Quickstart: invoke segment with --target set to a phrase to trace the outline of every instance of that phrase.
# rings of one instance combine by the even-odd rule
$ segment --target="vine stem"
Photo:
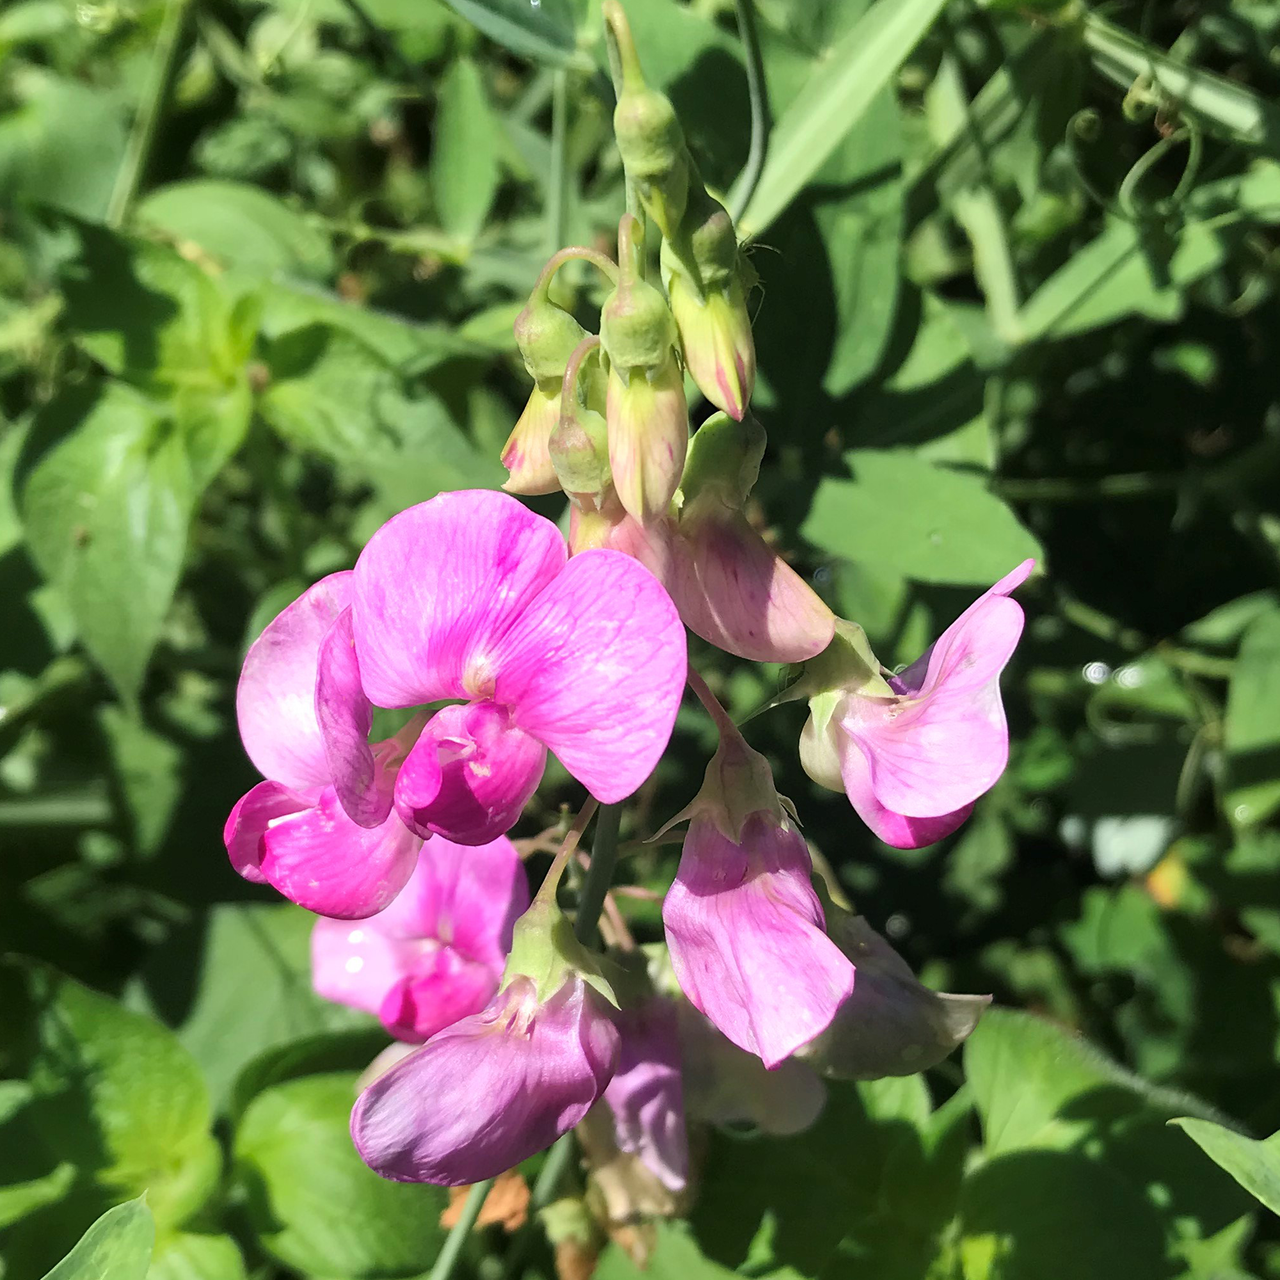
[[[571,1161],[574,1143],[572,1133],[566,1133],[554,1143],[550,1149],[532,1189],[529,1208],[529,1219],[553,1200]],[[527,1252],[530,1236],[528,1223],[513,1239],[503,1263],[502,1280],[508,1280],[516,1275]]]
[[[169,0],[164,13],[157,42],[148,71],[148,77],[141,105],[129,136],[119,172],[112,190],[106,214],[107,225],[114,229],[122,226],[143,178],[153,147],[160,119],[163,114],[177,70],[177,59],[192,0]]]
[[[750,138],[747,160],[733,187],[729,202],[730,215],[735,225],[740,221],[757,187],[765,162],[768,139],[768,105],[764,79],[763,62],[755,16],[753,0],[734,0],[737,24],[743,48],[750,110]]]
[[[462,1248],[478,1217],[484,1202],[495,1180],[488,1179],[470,1187],[461,1215],[451,1230],[429,1274],[429,1280],[449,1280],[460,1255]]]
[[[687,683],[699,700],[714,722],[722,737],[737,738],[740,732],[732,719],[701,676],[695,669],[689,667],[687,671]]]
[[[599,942],[599,919],[612,878],[617,859],[621,806],[616,804],[600,807],[590,861],[581,892],[575,925],[575,933],[580,941],[589,948]]]
[[[553,74],[550,168],[551,172],[548,190],[547,215],[548,252],[553,253],[562,245],[566,237],[567,205],[567,178],[568,72],[559,68]]]

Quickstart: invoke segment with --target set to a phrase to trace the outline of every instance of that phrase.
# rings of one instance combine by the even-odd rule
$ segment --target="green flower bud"
[[[524,410],[504,446],[501,459],[510,474],[503,487],[507,492],[529,496],[556,492],[560,486],[549,452],[549,440],[560,418],[560,379],[550,382],[555,391],[549,393],[542,382],[536,383]]]
[[[767,442],[765,430],[753,417],[739,424],[722,412],[713,415],[704,422],[692,438],[681,482],[684,512],[699,504],[704,495],[714,498],[728,507],[739,510],[743,507],[756,481]]]
[[[754,389],[756,362],[754,341],[743,288],[736,273],[723,285],[708,286],[701,297],[687,276],[678,271],[671,275],[668,287],[671,309],[677,325],[688,371],[707,400],[738,421],[744,417]]]
[[[537,383],[559,382],[574,351],[588,334],[573,316],[550,301],[546,285],[540,282],[513,325],[516,342],[527,370]]]
[[[607,422],[597,407],[604,399],[598,355],[598,339],[589,338],[582,343],[572,357],[566,370],[559,399],[560,417],[548,441],[549,459],[561,487],[577,503],[593,509],[600,505],[611,484]]]
[[[612,366],[620,371],[655,370],[664,365],[678,345],[678,334],[675,320],[661,291],[642,277],[642,248],[638,240],[639,224],[629,213],[621,220],[619,228],[619,276],[617,285],[602,307],[600,340]]]
[[[680,481],[688,445],[688,416],[681,373],[673,351],[669,350],[665,361],[653,370],[636,367],[627,372],[614,365],[609,374],[607,396],[608,446],[611,471],[617,496],[626,512],[643,525],[651,525],[666,514]]]

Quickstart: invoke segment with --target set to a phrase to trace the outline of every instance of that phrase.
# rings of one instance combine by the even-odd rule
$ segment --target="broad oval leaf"
[[[92,1224],[68,1255],[46,1275],[45,1280],[145,1280],[151,1260],[155,1229],[151,1213],[141,1198],[112,1207]]]

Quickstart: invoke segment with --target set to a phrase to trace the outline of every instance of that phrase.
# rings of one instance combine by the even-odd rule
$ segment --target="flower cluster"
[[[876,837],[904,848],[931,843],[955,830],[1003,773],[1009,744],[998,682],[1022,631],[1022,609],[1010,598],[1034,567],[1022,563],[967,609],[916,662],[894,674],[874,656],[861,629],[835,615],[757,530],[751,499],[767,441],[749,411],[756,363],[745,299],[752,280],[726,211],[704,190],[668,100],[645,86],[621,9],[605,0],[623,74],[615,125],[627,175],[660,239],[661,287],[649,280],[640,220],[622,219],[616,264],[594,250],[564,250],[549,262],[515,328],[534,389],[503,453],[512,493],[568,495],[570,538],[508,493],[448,492],[396,515],[372,536],[352,569],[320,580],[269,624],[247,652],[236,701],[244,747],[265,778],[234,806],[224,834],[234,868],[314,912],[313,979],[320,994],[368,1012],[409,1049],[367,1084],[352,1112],[352,1136],[366,1163],[389,1179],[463,1185],[500,1173],[576,1126],[608,1117],[612,1158],[636,1161],[663,1195],[680,1195],[691,1179],[686,1117],[790,1131],[812,1122],[825,1097],[821,1076],[853,1079],[914,1072],[938,1062],[973,1029],[987,998],[932,992],[814,870],[795,810],[687,659],[685,629],[746,660],[801,664],[777,702],[807,699],[810,712],[797,748],[805,771],[819,784],[842,792]],[[720,740],[697,796],[668,825],[688,823],[678,867],[661,909],[666,943],[640,955],[624,926],[612,928],[608,952],[593,946],[609,871],[608,836],[598,837],[575,921],[558,904],[559,885],[595,805],[625,801],[649,778],[667,748],[686,681],[715,723]],[[549,751],[591,797],[532,902],[518,848],[507,837],[541,782]],[[551,299],[556,270],[573,257],[594,262],[611,285],[594,335]],[[685,375],[717,409],[690,435]]]

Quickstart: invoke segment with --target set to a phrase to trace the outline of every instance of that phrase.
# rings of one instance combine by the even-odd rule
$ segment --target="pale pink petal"
[[[675,577],[664,579],[687,626],[704,640],[749,661],[787,663],[804,661],[825,649],[834,635],[835,616],[803,579],[775,553],[740,513],[726,512],[723,518],[703,518],[678,538]]]
[[[824,1031],[854,986],[854,967],[824,933],[822,909],[810,883],[810,861],[803,839],[795,828],[763,812],[752,815],[743,826],[741,846],[731,843],[708,819],[695,817],[690,825],[676,878],[664,901],[663,916],[673,969],[686,996],[730,1041],[760,1057],[767,1067],[773,1067]]]
[[[256,785],[235,804],[224,826],[224,842],[235,870],[245,879],[255,883],[267,883],[267,878],[261,868],[263,835],[271,824],[282,817],[309,809],[316,801],[319,792],[306,795],[272,781],[264,781]]]
[[[474,490],[445,493],[396,515],[375,533],[356,563],[353,596],[354,632],[364,692],[379,707],[407,707],[446,698],[485,696],[490,691],[489,656],[495,644],[567,560],[566,542],[552,523],[503,493]]]
[[[433,951],[413,968],[412,973],[395,984],[388,992],[377,1012],[385,1028],[398,1038],[409,1042],[420,1043],[462,1019],[481,1012],[497,990],[502,973],[462,957],[453,948],[445,947]]]
[[[264,777],[301,791],[317,789],[329,782],[329,772],[314,705],[319,647],[336,618],[348,606],[353,573],[344,570],[323,578],[287,607],[266,627],[247,652],[237,688],[236,707],[241,739],[251,760]]]
[[[601,801],[611,804],[632,794],[652,772],[667,745],[681,698],[686,672],[686,641],[676,608],[654,576],[632,558],[610,550],[592,550],[576,555],[529,607],[494,652],[495,699],[512,709],[513,723],[549,747],[571,773]]]
[[[1022,629],[1023,615],[1019,605],[1004,597],[991,597],[965,615],[962,626],[953,626],[933,648],[920,689],[890,699],[855,695],[845,699],[838,716],[840,729],[851,737],[866,758],[872,791],[884,808],[912,817],[934,817],[954,813],[994,786],[1008,762],[1008,735],[998,679],[1013,652]]]
[[[396,770],[388,764],[386,753],[376,754],[368,740],[374,709],[362,690],[359,664],[355,651],[351,608],[347,608],[338,616],[321,644],[315,692],[315,712],[321,731],[330,778],[347,815],[362,827],[380,826],[390,812]]]
[[[407,826],[425,838],[436,833],[464,845],[484,844],[507,832],[515,823],[543,777],[547,748],[513,724],[509,710],[489,700],[445,707],[432,718],[401,766],[395,787],[395,808]]]
[[[575,973],[546,1004],[538,1004],[531,980],[520,976],[510,983],[481,1014],[468,1017],[445,1029],[370,1084],[357,1100],[351,1119],[352,1138],[363,1160],[382,1176],[395,1181],[469,1185],[502,1172],[543,1149],[579,1122],[599,1097],[617,1065],[618,1037],[602,999]]]
[[[365,920],[317,919],[311,937],[312,986],[323,998],[377,1015],[387,996],[421,958],[422,944],[420,939],[393,936],[377,926],[385,912]]]
[[[393,813],[379,828],[364,828],[350,821],[331,787],[326,787],[314,807],[277,820],[263,833],[260,866],[263,877],[287,898],[318,914],[341,919],[362,919],[385,909],[412,874],[422,840],[408,831]]]
[[[839,754],[842,767],[841,775],[845,791],[854,809],[874,834],[885,843],[897,848],[920,848],[937,842],[956,830],[968,819],[973,809],[973,803],[965,804],[953,812],[932,817],[909,817],[888,809],[878,800],[872,787],[867,757],[856,743],[841,735]]]

